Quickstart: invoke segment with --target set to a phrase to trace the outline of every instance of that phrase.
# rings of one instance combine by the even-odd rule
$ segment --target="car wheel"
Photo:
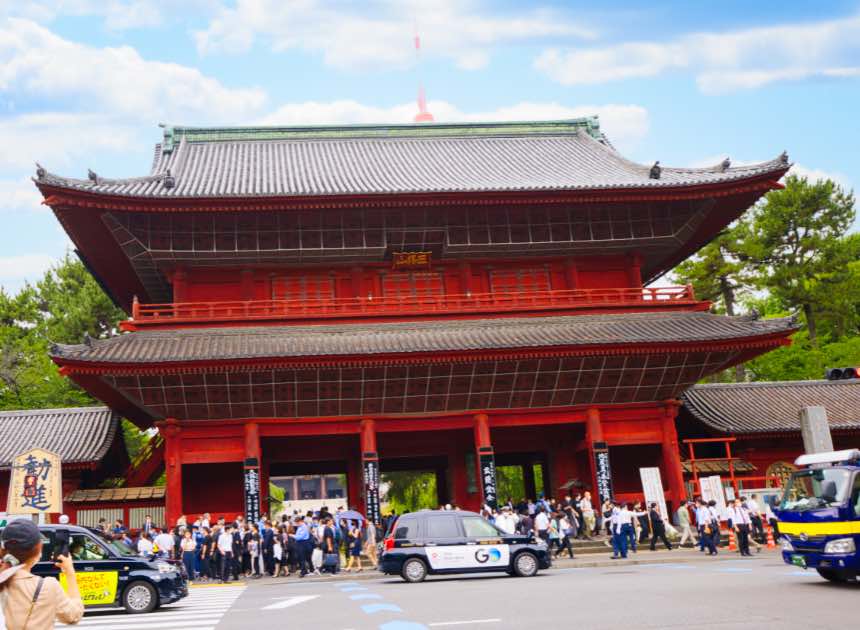
[[[515,575],[521,577],[531,577],[537,574],[539,565],[537,557],[533,553],[525,551],[517,555],[514,560],[513,570]]]
[[[404,562],[401,573],[402,578],[407,582],[412,583],[422,582],[427,577],[427,566],[420,558],[409,558]]]
[[[143,581],[134,581],[124,590],[122,603],[127,613],[134,614],[148,613],[152,611],[156,608],[158,601],[156,589],[150,583]]]
[[[844,583],[853,580],[854,576],[843,570],[829,569],[823,569],[819,568],[817,571],[821,577],[831,582]]]

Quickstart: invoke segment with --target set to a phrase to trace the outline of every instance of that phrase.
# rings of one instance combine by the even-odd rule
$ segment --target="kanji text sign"
[[[16,456],[11,465],[10,485],[7,504],[7,512],[11,514],[25,514],[58,513],[62,512],[62,494],[61,461],[59,456],[47,450],[36,448]]]

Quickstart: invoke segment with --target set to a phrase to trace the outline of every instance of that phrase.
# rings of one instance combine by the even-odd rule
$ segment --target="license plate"
[[[791,556],[791,563],[796,566],[803,568],[807,566],[805,557],[801,555],[795,555],[797,554]]]

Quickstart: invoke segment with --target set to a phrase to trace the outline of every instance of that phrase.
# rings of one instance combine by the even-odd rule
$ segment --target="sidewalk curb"
[[[757,554],[750,559],[742,558],[735,552],[722,552],[716,557],[705,556],[691,550],[673,555],[670,551],[661,550],[653,552],[643,552],[642,557],[629,557],[625,559],[612,560],[607,556],[602,559],[588,560],[555,560],[551,568],[544,572],[551,575],[554,570],[588,569],[593,568],[622,567],[639,565],[672,564],[699,562],[703,563],[733,561],[753,562],[768,559],[782,561],[778,553],[771,554],[764,552]],[[396,578],[397,576],[384,574],[372,568],[360,573],[350,573],[342,572],[335,576],[309,576],[303,579],[292,576],[288,578],[265,578],[261,580],[241,581],[242,585],[250,586],[254,584],[262,586],[271,586],[300,583],[317,584],[335,584],[339,582],[362,581],[385,578]],[[208,586],[231,586],[218,584]]]

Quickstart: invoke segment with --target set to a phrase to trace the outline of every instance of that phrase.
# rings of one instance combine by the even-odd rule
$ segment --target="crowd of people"
[[[112,525],[103,520],[99,526],[106,535],[123,542],[142,556],[152,556],[181,561],[190,580],[226,582],[243,578],[278,577],[296,573],[301,577],[312,574],[363,571],[362,554],[368,559],[372,567],[377,567],[377,541],[380,536],[376,526],[368,523],[361,515],[340,508],[331,514],[325,506],[318,511],[282,516],[280,520],[265,518],[250,522],[240,515],[233,521],[221,516],[214,520],[208,512],[190,522],[182,515],[173,527],[160,527],[147,515],[135,541],[120,519]]]
[[[366,558],[374,569],[377,565],[377,546],[396,517],[394,513],[385,516],[379,525],[370,524],[358,513],[339,508],[333,512],[324,507],[302,514],[282,515],[279,520],[263,518],[251,523],[240,516],[231,521],[219,516],[214,521],[208,512],[189,523],[184,515],[171,528],[158,526],[147,516],[135,541],[120,519],[111,524],[103,520],[99,525],[105,534],[124,543],[141,555],[168,558],[182,562],[190,579],[202,581],[285,576],[295,574],[301,576],[363,570],[362,557]],[[673,523],[667,522],[657,504],[627,503],[608,499],[596,508],[590,492],[586,491],[558,500],[541,496],[536,500],[522,499],[516,503],[510,498],[495,509],[485,505],[481,514],[505,533],[533,535],[547,542],[554,557],[574,557],[573,541],[600,539],[613,550],[612,558],[625,558],[646,543],[653,552],[659,543],[670,550],[677,546],[698,546],[701,552],[716,555],[721,543],[721,520],[736,533],[740,554],[751,555],[750,546],[760,549],[765,537],[764,524],[768,521],[767,506],[758,502],[756,495],[735,499],[722,514],[715,501],[705,501],[700,497],[680,505],[674,514]],[[439,509],[459,509],[450,504]]]

